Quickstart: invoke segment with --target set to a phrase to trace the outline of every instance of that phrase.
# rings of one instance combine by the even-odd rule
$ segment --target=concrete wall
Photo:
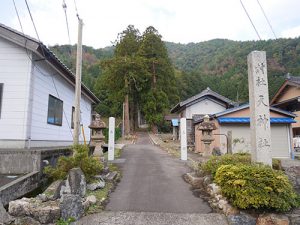
[[[31,85],[30,75],[32,66],[29,57],[31,57],[31,53],[26,51],[18,46],[0,37],[0,83],[4,84],[3,88],[2,105],[0,115],[0,147],[2,148],[17,147],[22,148],[25,144],[26,135],[28,127],[27,124],[27,116],[29,112],[29,92]]]
[[[42,149],[37,150],[27,149],[14,149],[0,150],[0,174],[24,174],[29,173],[34,171],[38,171],[42,172],[44,164],[42,160],[48,160],[51,165],[55,165],[57,160],[59,156],[64,155],[69,155],[71,150],[64,148],[60,148],[62,149],[56,148],[58,149],[46,149],[40,150]]]
[[[6,205],[11,201],[21,197],[39,187],[39,172],[35,171],[34,171],[19,178],[1,187],[0,188],[0,199],[4,206],[5,205]]]

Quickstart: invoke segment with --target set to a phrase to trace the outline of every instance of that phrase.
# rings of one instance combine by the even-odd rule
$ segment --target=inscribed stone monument
[[[180,124],[181,140],[180,138],[181,144],[181,160],[187,160],[187,135],[186,122],[186,118],[181,118],[180,120]]]
[[[109,135],[108,152],[108,159],[109,161],[114,160],[114,150],[115,134],[115,118],[113,117],[109,117]]]
[[[271,148],[271,139],[270,118],[269,103],[268,84],[267,73],[266,52],[262,51],[252,51],[248,56],[248,73],[249,91],[250,113],[251,144],[251,153],[253,162],[260,162],[267,165],[272,165]]]

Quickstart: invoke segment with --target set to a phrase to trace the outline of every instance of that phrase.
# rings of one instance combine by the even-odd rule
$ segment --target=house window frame
[[[47,120],[47,124],[49,124],[57,126],[62,126],[63,120],[63,101],[60,99],[54,96],[49,94],[48,103],[48,109]],[[57,114],[61,117],[60,122],[56,122],[56,113],[53,114],[55,114],[54,117],[54,122],[52,122],[48,119],[50,118],[49,116],[51,115],[49,115],[51,111],[50,110],[50,99],[52,98],[56,100],[56,102],[61,103],[61,112],[57,112]],[[56,105],[53,107],[57,110],[58,110]]]
[[[74,124],[75,112],[75,108],[76,107],[72,106],[71,117],[71,129],[74,129],[74,126],[75,122]]]
[[[4,83],[0,83],[0,117],[1,119],[2,105],[3,99],[3,95]]]

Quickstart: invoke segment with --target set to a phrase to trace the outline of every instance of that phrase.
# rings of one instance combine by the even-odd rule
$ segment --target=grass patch
[[[91,191],[87,190],[87,192],[86,196],[90,195],[94,195],[95,196],[97,200],[96,204],[91,205],[86,211],[85,214],[91,214],[100,212],[104,210],[107,200],[111,191],[114,187],[117,184],[110,182],[106,182],[105,187],[102,189],[98,189],[94,191]],[[121,178],[121,172],[118,166],[114,164],[110,163],[108,163],[109,171],[111,172],[116,171],[118,175],[115,181],[117,181],[118,182]],[[121,154],[121,149],[115,149],[115,158],[119,158]],[[107,160],[108,155],[106,151],[105,156]]]
[[[86,210],[85,214],[91,214],[100,212],[104,209],[106,200],[107,200],[110,192],[113,186],[113,184],[109,182],[106,182],[106,184],[104,188],[103,189],[99,189],[94,191],[91,191],[87,190],[86,196],[93,195],[96,197],[97,201],[96,203],[92,205]]]

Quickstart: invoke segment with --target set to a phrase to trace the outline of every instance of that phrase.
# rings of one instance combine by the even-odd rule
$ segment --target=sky
[[[122,32],[129,25],[133,25],[142,32],[149,26],[154,26],[162,36],[162,40],[185,44],[192,42],[200,42],[218,38],[222,38],[234,40],[259,40],[239,0],[104,0],[65,0],[71,43],[77,43],[77,20],[75,7],[76,3],[79,16],[84,21],[83,34],[83,44],[97,48],[109,47],[117,39],[118,33]],[[41,41],[46,45],[69,44],[66,19],[62,4],[64,0],[27,0]],[[278,38],[292,38],[300,36],[300,0],[259,0]],[[256,0],[242,0],[262,39],[271,39],[275,38]],[[0,22],[21,32],[20,24],[14,7],[13,0],[0,0]],[[24,0],[15,0],[16,5],[20,18],[24,33],[37,38]]]

